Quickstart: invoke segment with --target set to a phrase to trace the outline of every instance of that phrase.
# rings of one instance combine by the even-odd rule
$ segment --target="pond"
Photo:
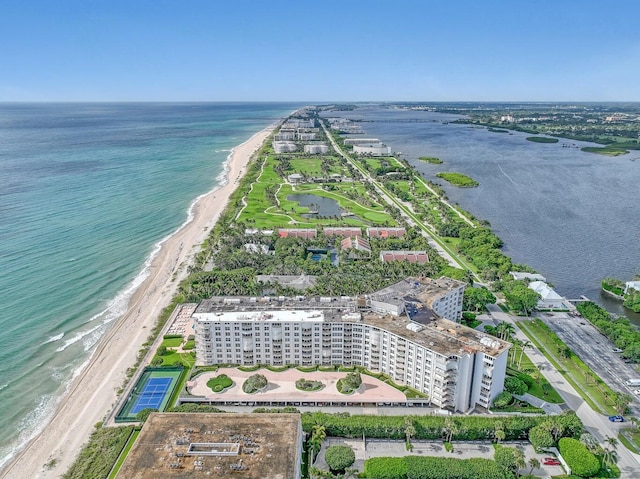
[[[326,217],[341,216],[341,211],[339,205],[335,200],[311,194],[295,194],[287,197],[287,200],[296,202],[302,206],[310,207],[310,213],[300,215],[307,218],[310,217],[318,217],[316,216]]]

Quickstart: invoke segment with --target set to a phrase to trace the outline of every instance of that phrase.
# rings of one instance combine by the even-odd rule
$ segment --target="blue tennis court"
[[[115,419],[116,422],[134,422],[138,413],[145,409],[154,409],[162,412],[167,408],[171,397],[179,383],[184,371],[182,367],[164,367],[158,368],[146,367],[134,387],[132,392],[120,409]]]
[[[155,378],[151,377],[145,385],[137,400],[131,409],[129,413],[136,414],[147,408],[159,409],[164,399],[166,393],[170,387],[173,380],[173,378]]]

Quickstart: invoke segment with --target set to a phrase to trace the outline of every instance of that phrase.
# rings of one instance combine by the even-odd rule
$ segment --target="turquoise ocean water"
[[[224,165],[231,148],[300,106],[295,104],[218,103],[214,104],[0,104],[0,365],[0,466],[43,427],[73,376],[79,372],[108,326],[125,310],[128,298],[144,277],[149,260],[161,240],[171,234],[187,219],[189,208],[194,199],[223,181]]]

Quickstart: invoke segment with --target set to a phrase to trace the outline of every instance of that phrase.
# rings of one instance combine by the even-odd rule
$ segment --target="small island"
[[[509,130],[497,128],[489,127],[488,130],[489,132],[498,133],[509,133]]]
[[[437,177],[443,179],[451,184],[455,186],[466,188],[479,186],[479,183],[468,176],[460,173],[448,172],[441,172],[436,174]]]
[[[534,136],[530,137],[527,137],[526,140],[529,141],[539,143],[558,143],[559,139],[539,136]]]
[[[581,151],[609,156],[618,156],[623,155],[629,153],[629,151],[625,149],[617,147],[611,146],[606,146],[604,147],[582,147]]]
[[[423,156],[418,158],[420,159],[418,160],[432,164],[441,164],[444,162],[440,159],[435,157],[429,157]]]

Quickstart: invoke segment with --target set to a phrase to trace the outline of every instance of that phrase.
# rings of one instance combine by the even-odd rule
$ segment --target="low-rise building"
[[[341,242],[341,250],[344,251],[351,249],[371,254],[371,247],[368,240],[358,235],[357,236],[349,237],[344,238]]]
[[[380,142],[382,141],[377,138],[347,138],[343,141],[345,145],[356,145],[369,144],[382,143]]]
[[[257,414],[195,413],[151,413],[117,475],[116,479],[145,479],[172,478],[210,479],[236,477],[247,479],[283,478],[300,479],[304,435],[299,414]]]
[[[303,181],[304,177],[303,175],[298,173],[294,173],[287,176],[288,182],[294,184],[299,183]]]
[[[629,281],[625,283],[625,285],[624,294],[628,294],[632,290],[640,291],[640,281]]]
[[[424,264],[429,262],[428,254],[424,251],[394,251],[386,250],[384,251],[380,251],[380,256],[379,254],[380,261],[384,263],[394,261],[408,261],[412,263],[417,263]]]
[[[281,132],[275,135],[274,136],[274,140],[279,141],[292,141],[296,139],[296,135],[294,132],[286,131],[285,132]]]
[[[288,237],[296,237],[300,238],[309,239],[317,237],[317,230],[315,229],[282,228],[278,230],[279,237],[283,238]]]
[[[569,309],[573,309],[568,300],[561,296],[550,287],[544,281],[534,281],[529,283],[528,287],[539,294],[541,295],[536,307],[538,309],[560,309],[564,310]]]
[[[510,271],[509,274],[516,280],[526,280],[524,279],[531,281],[541,281],[546,282],[546,278],[543,276],[539,274],[530,273],[526,272],[520,272]]]
[[[346,237],[357,236],[362,236],[362,232],[361,228],[357,227],[326,227],[322,229],[325,236],[342,236]]]
[[[366,232],[367,236],[371,238],[379,238],[402,237],[406,232],[406,228],[398,228],[376,227],[367,227]]]

